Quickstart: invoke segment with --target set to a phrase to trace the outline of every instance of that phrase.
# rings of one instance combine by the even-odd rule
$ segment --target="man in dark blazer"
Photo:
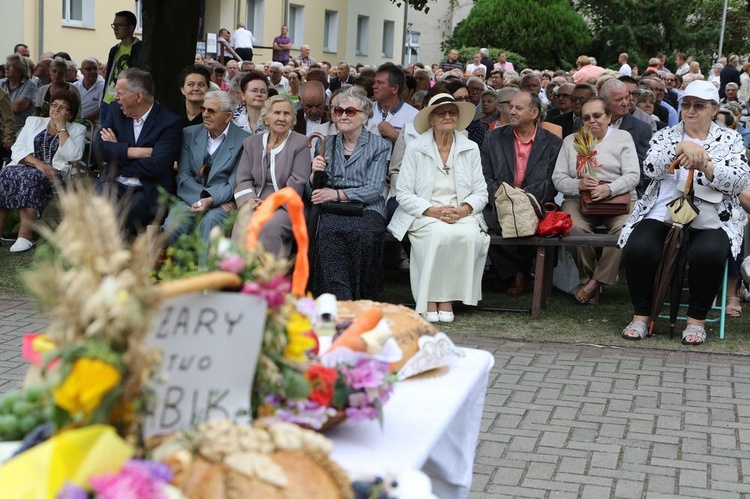
[[[643,173],[643,163],[649,148],[652,131],[650,126],[644,122],[632,116],[629,111],[629,89],[625,82],[617,80],[609,80],[602,85],[599,95],[609,103],[611,118],[610,127],[626,131],[632,136],[635,146],[641,171],[641,177],[636,189],[638,197],[642,197],[650,179]]]
[[[340,89],[343,84],[354,85],[355,77],[350,73],[351,69],[349,64],[345,62],[341,62],[338,66],[338,77],[334,78],[330,82],[329,88],[331,92],[335,92],[336,90]]]
[[[498,228],[497,217],[494,211],[495,203],[495,193],[500,185],[505,182],[535,196],[541,203],[552,201],[557,193],[551,178],[562,142],[560,138],[542,128],[538,122],[542,107],[541,101],[536,94],[529,92],[520,92],[512,96],[510,104],[510,125],[488,131],[481,149],[481,158],[484,176],[488,187],[489,203],[484,213],[488,226]],[[492,246],[489,251],[493,269],[500,281],[500,285],[511,295],[518,295],[524,293],[536,249],[528,246]]]
[[[582,106],[585,101],[596,95],[596,88],[589,84],[581,83],[575,85],[570,98],[571,102],[571,111],[559,115],[551,120],[552,123],[561,126],[563,129],[562,133],[563,138],[577,131],[582,126],[581,111]]]
[[[325,87],[319,81],[307,81],[300,87],[300,101],[301,107],[297,112],[296,123],[293,130],[307,136],[311,133],[325,127],[320,126],[330,122],[329,114],[326,106]]]
[[[178,165],[177,182],[177,201],[171,206],[169,215],[163,225],[169,244],[173,244],[180,235],[189,233],[194,226],[197,218],[202,215],[198,224],[198,229],[205,241],[209,241],[210,232],[213,227],[222,225],[236,207],[234,200],[234,192],[236,185],[235,171],[243,149],[243,140],[250,135],[232,122],[233,112],[236,106],[235,99],[226,91],[211,91],[205,94],[203,109],[203,124],[188,127],[183,130],[182,151]]]
[[[107,165],[95,186],[97,192],[105,192],[118,201],[118,205],[123,212],[126,231],[131,234],[143,229],[156,217],[159,210],[159,188],[171,194],[175,193],[175,181],[173,164],[180,150],[182,128],[180,118],[154,101],[153,80],[148,72],[136,68],[130,68],[117,75],[115,101],[110,106],[109,112],[101,125],[102,129],[94,141],[94,150]]]

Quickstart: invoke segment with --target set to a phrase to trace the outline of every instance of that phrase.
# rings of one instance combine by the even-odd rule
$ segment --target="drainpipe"
[[[44,0],[39,0],[39,5],[38,28],[38,54],[41,55],[44,51]]]
[[[282,24],[288,26],[289,8],[289,0],[283,0],[283,20]]]

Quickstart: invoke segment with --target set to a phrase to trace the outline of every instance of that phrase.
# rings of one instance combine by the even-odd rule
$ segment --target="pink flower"
[[[97,477],[92,477],[89,483],[99,499],[167,499],[164,489],[165,482],[163,479],[167,477],[158,467],[148,465],[138,461],[132,460],[126,463],[118,474],[114,475],[107,474]]]
[[[346,384],[354,389],[371,388],[377,388],[384,382],[384,378],[388,368],[388,364],[380,361],[368,358],[363,358],[358,361],[356,366],[345,371],[346,380]]]
[[[242,257],[238,255],[231,255],[219,261],[218,267],[222,270],[232,272],[237,274],[241,274],[245,268],[245,263]]]
[[[286,300],[286,295],[291,289],[291,283],[287,277],[282,275],[277,277],[270,281],[266,282],[247,282],[243,287],[242,292],[246,294],[251,294],[263,297],[267,301],[269,309],[274,309],[284,304]]]

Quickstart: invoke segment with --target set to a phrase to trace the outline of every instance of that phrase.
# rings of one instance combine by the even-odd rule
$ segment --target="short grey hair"
[[[128,88],[132,91],[142,93],[148,101],[153,101],[154,95],[154,85],[153,80],[149,72],[138,68],[129,68],[122,71],[118,74],[117,79],[124,79],[127,83]]]
[[[262,109],[261,110],[259,119],[265,129],[269,129],[265,121],[265,118],[273,105],[280,102],[284,103],[288,103],[291,109],[291,114],[292,118],[291,129],[296,125],[296,114],[294,104],[289,98],[283,95],[276,95],[267,99]]]
[[[284,66],[279,62],[272,62],[269,66],[269,68],[273,68],[283,72]]]
[[[725,88],[728,88],[739,89],[739,86],[734,82],[730,82],[726,84]]]
[[[68,67],[68,61],[60,57],[55,57],[50,64],[50,68],[54,68],[58,70],[67,71]]]
[[[613,91],[627,90],[627,85],[623,82],[617,79],[610,79],[602,84],[599,95],[605,99],[609,100],[609,94]]]
[[[221,111],[226,112],[234,112],[237,105],[237,101],[232,94],[226,91],[218,90],[220,91],[211,91],[207,92],[204,96],[204,101],[210,99],[215,99],[219,101]]]
[[[332,104],[335,106],[340,102],[347,99],[359,100],[363,112],[368,120],[373,117],[373,105],[371,100],[367,96],[366,92],[361,87],[355,86],[351,86],[341,90],[332,100],[333,100]]]
[[[516,87],[504,87],[496,91],[497,97],[498,102],[505,100],[509,100],[515,93],[520,93],[520,89]]]
[[[479,52],[484,56],[487,57],[489,56],[489,50],[486,48],[480,48]]]

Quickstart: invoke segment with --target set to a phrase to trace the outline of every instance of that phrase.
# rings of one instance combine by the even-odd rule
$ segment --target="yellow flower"
[[[99,406],[103,397],[120,383],[121,373],[112,364],[93,358],[81,358],[76,360],[70,373],[65,380],[53,393],[56,404],[72,415],[82,413],[87,417]]]
[[[294,311],[290,316],[287,323],[288,343],[284,353],[284,359],[294,362],[303,363],[307,361],[306,352],[316,347],[317,343],[316,339],[309,334],[313,329],[311,324],[307,318],[298,312]]]

